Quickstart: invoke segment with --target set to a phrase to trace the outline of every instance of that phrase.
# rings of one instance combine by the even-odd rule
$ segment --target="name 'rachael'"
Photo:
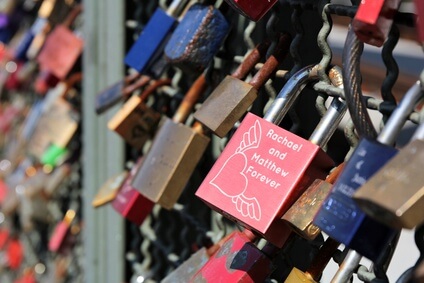
[[[273,129],[270,129],[266,135],[266,137],[268,137],[273,140],[278,142],[278,143],[283,145],[288,148],[292,149],[294,151],[300,152],[301,148],[302,148],[303,144],[294,143],[294,142],[286,138],[288,137],[284,136],[281,136],[276,133],[275,133]]]

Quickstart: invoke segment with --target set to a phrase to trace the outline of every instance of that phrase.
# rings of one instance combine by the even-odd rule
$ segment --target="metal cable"
[[[365,137],[373,139],[377,138],[377,133],[372,124],[369,114],[368,115],[366,104],[363,98],[361,87],[360,59],[363,49],[363,43],[359,41],[355,33],[352,28],[349,28],[343,52],[342,59],[344,63],[343,66],[343,80],[345,93],[345,97],[347,102],[348,108],[359,137]]]

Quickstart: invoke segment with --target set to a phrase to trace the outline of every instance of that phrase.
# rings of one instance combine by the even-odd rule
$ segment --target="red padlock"
[[[333,161],[316,145],[277,126],[281,121],[305,85],[314,79],[313,67],[306,67],[293,76],[286,84],[262,120],[249,112],[195,194],[215,210],[227,217],[260,234],[267,240],[280,248],[287,239],[281,235],[287,235],[287,226],[280,218],[290,207],[307,187],[317,178],[324,178],[333,165]]]
[[[401,0],[362,0],[359,6],[356,14],[352,22],[352,26],[358,38],[365,43],[381,47],[387,38],[393,23],[393,20],[400,4]]]
[[[253,21],[259,21],[277,2],[277,0],[225,0],[229,5],[239,13]]]
[[[75,218],[76,214],[76,210],[69,209],[66,213],[63,220],[60,222],[58,224],[55,228],[48,244],[48,249],[53,252],[58,252],[64,241],[67,235],[72,222]]]
[[[11,238],[6,247],[7,264],[10,269],[15,270],[19,269],[23,261],[24,256],[24,252],[22,243],[17,239],[15,239]]]
[[[226,241],[222,246],[210,259],[192,278],[190,282],[194,283],[233,282],[244,283],[263,282],[272,270],[272,266],[271,259],[264,252],[260,250],[252,243],[256,238],[250,231],[246,230],[243,232],[234,232]]]
[[[128,175],[115,199],[113,200],[112,205],[113,208],[124,217],[130,221],[138,225],[141,225],[146,217],[149,215],[153,208],[154,204],[153,202],[146,198],[144,196],[131,186],[133,180],[135,175],[143,162],[143,157],[140,157],[136,164],[133,167]]]
[[[424,47],[424,1],[420,0],[415,0],[415,10],[418,17],[417,21],[417,25],[418,39],[422,46],[423,45]]]

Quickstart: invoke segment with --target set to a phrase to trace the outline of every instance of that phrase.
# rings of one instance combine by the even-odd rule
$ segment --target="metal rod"
[[[362,259],[362,256],[355,251],[350,249],[346,257],[340,266],[337,272],[333,278],[332,277],[331,283],[344,283],[349,282],[351,277],[359,264],[361,259]]]

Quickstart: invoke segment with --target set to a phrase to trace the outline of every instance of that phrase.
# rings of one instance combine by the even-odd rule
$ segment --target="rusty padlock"
[[[135,175],[143,162],[143,157],[140,157],[131,169],[118,193],[112,202],[112,208],[120,214],[125,218],[137,225],[141,225],[145,219],[150,213],[153,208],[154,203],[146,198],[133,188],[131,184]]]
[[[118,134],[130,145],[137,150],[139,150],[144,146],[145,142],[153,136],[161,118],[161,114],[145,104],[146,99],[160,87],[171,83],[171,79],[162,79],[152,83],[152,85],[145,90],[140,96],[134,94],[113,117],[108,123],[108,128],[114,131]]]
[[[122,100],[130,96],[136,89],[140,89],[146,86],[150,81],[150,77],[146,76],[141,76],[138,74],[132,74],[125,77],[124,79],[117,82],[108,87],[97,94],[95,100],[95,109],[97,114],[101,114],[115,105]]]
[[[289,35],[285,34],[280,37],[279,42],[275,49],[274,54],[268,59],[260,70],[256,74],[249,83],[247,83],[233,76],[227,76],[218,86],[205,101],[199,109],[194,113],[194,118],[211,130],[215,134],[220,137],[224,137],[232,128],[235,123],[243,116],[257,97],[259,88],[271,77],[285,57],[289,48],[291,39]]]
[[[317,237],[321,231],[317,226],[312,223],[314,217],[317,212],[330,191],[333,184],[339,175],[344,166],[344,162],[330,173],[325,180],[316,179],[286,213],[283,215],[282,220],[287,222],[293,230],[295,232],[302,237],[306,239],[311,240]]]
[[[397,13],[401,0],[362,0],[359,5],[357,12],[352,22],[352,26],[356,34],[361,41],[376,46],[382,46],[387,38],[391,28],[395,14]]]
[[[222,45],[230,29],[230,25],[220,11],[212,5],[193,4],[188,10],[178,26],[173,33],[164,50],[164,54],[166,61],[179,68],[187,72],[198,73],[203,71],[209,64]]]
[[[242,232],[233,232],[221,247],[199,271],[193,276],[189,282],[194,283],[232,282],[243,283],[263,282],[268,277],[272,270],[271,258],[275,253],[278,250],[269,245],[265,246],[263,250],[260,250],[252,243],[258,238],[246,229]]]
[[[331,158],[318,146],[277,126],[289,110],[295,100],[307,83],[319,79],[315,68],[309,66],[298,71],[285,85],[265,115],[263,119],[248,113],[205,179],[195,194],[215,210],[227,217],[259,233],[267,240],[280,248],[283,243],[280,235],[285,233],[287,226],[281,219],[283,215],[306,188],[317,178],[324,178],[333,165]],[[320,132],[324,137],[328,133]]]
[[[423,203],[424,180],[422,172],[424,156],[424,121],[422,121],[408,144],[364,184],[357,190],[353,196],[355,201],[363,211],[375,219],[387,225],[397,229],[406,228],[411,229],[424,222],[424,214],[422,209]],[[414,92],[422,93],[422,84],[418,81],[410,90]]]
[[[136,175],[132,184],[137,189],[145,196],[152,201],[159,204],[167,209],[171,209],[177,201],[204,152],[209,142],[209,138],[203,134],[203,128],[198,122],[191,128],[182,124],[187,118],[196,102],[206,86],[205,76],[201,75],[194,83],[184,98],[172,120],[166,119],[156,136],[149,152],[146,157],[144,164]],[[240,67],[237,74],[244,77],[260,58],[261,52],[254,51],[242,67]]]

